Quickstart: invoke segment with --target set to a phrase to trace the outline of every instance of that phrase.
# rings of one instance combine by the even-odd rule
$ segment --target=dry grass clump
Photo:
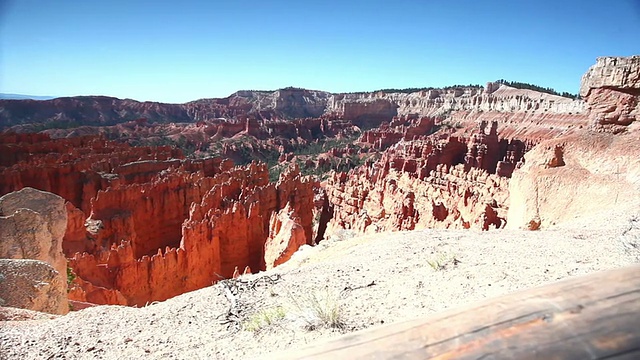
[[[297,297],[290,297],[294,307],[296,320],[302,322],[302,326],[309,331],[314,330],[321,327],[341,329],[345,326],[345,322],[341,305],[338,297],[327,288],[323,291],[316,291]]]
[[[444,270],[450,265],[454,266],[461,262],[458,259],[455,254],[447,253],[440,253],[431,258],[426,260],[429,266],[436,271]]]
[[[344,329],[345,325],[344,315],[341,304],[338,297],[330,289],[326,288],[299,295],[294,295],[288,292],[286,296],[282,298],[283,302],[270,307],[264,307],[259,309],[248,315],[242,325],[242,329],[253,332],[257,332],[272,326],[290,326],[294,328],[302,328],[308,331],[316,330],[322,328]]]
[[[276,306],[278,307],[263,309],[257,312],[250,316],[243,324],[243,329],[248,331],[255,332],[267,327],[278,323],[284,319],[286,315],[286,310],[281,306]]]

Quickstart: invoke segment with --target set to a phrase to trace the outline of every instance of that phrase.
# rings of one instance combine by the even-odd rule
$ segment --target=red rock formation
[[[76,277],[72,282],[69,290],[68,297],[71,298],[70,303],[74,306],[73,310],[78,310],[98,304],[121,305],[128,305],[127,301],[120,291],[97,286],[78,277]],[[82,305],[78,309],[75,305],[79,303]]]
[[[106,188],[117,174],[119,168],[122,168],[123,176],[117,181],[132,182],[147,180],[148,176],[137,177],[136,173],[156,171],[163,166],[168,167],[174,163],[168,163],[159,166],[150,162],[145,165],[133,166],[127,164],[144,160],[163,161],[173,158],[182,158],[180,150],[164,147],[134,147],[93,136],[51,140],[46,136],[32,136],[25,141],[15,135],[0,135],[0,143],[2,147],[2,157],[0,169],[0,195],[15,191],[25,187],[30,187],[55,193],[70,201],[77,207],[87,212],[90,207],[90,199],[94,197],[98,190]],[[154,168],[144,170],[145,166]]]
[[[324,185],[333,210],[333,218],[329,221],[328,233],[343,228],[363,232],[397,230],[409,230],[419,228],[464,228],[475,227],[480,229],[499,228],[505,225],[508,194],[507,188],[508,180],[516,166],[521,163],[525,148],[525,143],[500,139],[497,133],[497,123],[493,123],[487,134],[487,122],[482,122],[470,139],[451,136],[441,140],[432,136],[427,140],[400,142],[386,151],[378,162],[346,173],[334,174]]]
[[[500,228],[505,225],[509,178],[523,163],[523,154],[544,139],[582,134],[589,123],[584,102],[490,83],[485,87],[458,87],[410,93],[386,93],[335,94],[291,88],[271,92],[241,91],[225,99],[207,99],[180,105],[141,103],[105,98],[74,98],[37,105],[37,117],[49,119],[52,110],[59,111],[64,121],[76,121],[65,112],[82,102],[98,113],[114,109],[141,118],[123,123],[114,116],[100,119],[117,126],[48,130],[52,137],[72,137],[67,139],[51,140],[42,135],[7,134],[0,137],[0,194],[28,186],[55,192],[67,199],[68,226],[63,247],[79,277],[71,293],[76,300],[141,305],[211,284],[219,278],[238,275],[241,269],[263,270],[283,263],[301,245],[321,240],[324,233],[347,227],[362,232],[427,228]],[[638,113],[638,72],[634,60],[614,60],[619,65],[613,73],[597,66],[590,73],[585,95],[593,121],[611,131],[632,129]],[[232,168],[231,163],[220,159],[184,160],[181,153],[169,147],[139,148],[105,140],[108,136],[135,143],[183,145],[199,157],[211,152],[244,162],[251,158],[270,159],[279,151],[281,161],[300,162],[306,168],[350,168],[366,160],[366,164],[348,173],[332,174],[320,190],[294,170],[283,175],[277,184],[269,183],[267,170],[263,164]],[[361,131],[358,126],[372,129],[361,134],[360,144],[331,149],[314,159],[288,153],[330,138],[350,138]],[[567,163],[564,144],[557,144],[553,156],[544,166],[562,168]],[[15,113],[17,104],[0,102],[3,115]],[[194,123],[154,124],[161,117]],[[378,162],[372,162],[373,154],[386,148]]]
[[[64,254],[68,255],[80,252],[93,252],[95,249],[93,242],[88,239],[86,234],[87,230],[85,226],[85,222],[87,217],[81,210],[77,208],[71,203],[67,201],[66,203],[67,217],[67,227],[62,245]]]
[[[161,300],[211,284],[221,276],[230,278],[236,268],[262,270],[285,262],[300,245],[313,243],[314,183],[301,177],[297,169],[285,172],[277,184],[270,183],[266,166],[254,164],[233,168],[231,162],[217,158],[194,160],[175,159],[182,155],[169,147],[153,148],[133,147],[94,136],[51,140],[47,136],[12,135],[3,138],[2,145],[11,151],[4,152],[3,163],[8,166],[0,168],[0,189],[10,191],[26,184],[58,193],[67,199],[66,210],[69,219],[62,247],[77,277],[70,294],[71,299],[84,302],[142,305],[150,301]]]
[[[324,184],[335,215],[329,224],[329,231],[345,228],[367,231],[407,229],[422,227],[476,227],[484,229],[504,226],[508,195],[507,188],[508,178],[524,162],[523,154],[539,143],[555,145],[543,152],[551,154],[541,167],[550,174],[544,180],[549,193],[556,191],[556,185],[566,182],[549,180],[564,168],[577,167],[576,174],[586,172],[566,159],[566,150],[572,146],[549,139],[574,139],[584,137],[589,122],[582,102],[551,95],[489,84],[484,92],[480,94],[469,89],[445,93],[432,91],[404,96],[394,94],[388,95],[400,104],[399,113],[446,115],[446,125],[450,127],[449,135],[432,135],[425,141],[401,142],[393,127],[401,125],[396,121],[364,134],[361,141],[389,148],[377,164],[366,166],[346,174],[335,175]],[[585,97],[595,129],[613,132],[632,131],[640,113],[640,57],[602,59],[584,76],[581,94]],[[589,208],[571,197],[559,196],[562,206],[550,206],[556,203],[555,196],[541,199],[535,196],[528,201],[519,196],[515,213],[517,227],[537,217],[537,224],[547,225],[569,206]],[[537,184],[519,173],[517,184],[521,192],[541,192]],[[557,213],[543,216],[540,203]],[[536,168],[537,164],[532,164],[525,169]],[[552,213],[545,207],[544,213]]]
[[[401,140],[409,141],[413,140],[424,139],[433,131],[436,119],[427,117],[407,116],[397,116],[392,119],[391,123],[383,123],[380,127],[370,130],[364,132],[358,142],[371,145],[374,149],[383,150],[387,148]]]
[[[301,245],[309,244],[308,238],[306,237],[305,230],[300,223],[300,219],[294,215],[293,209],[288,206],[276,213],[274,211],[270,220],[270,235],[267,239],[264,247],[265,251],[264,257],[266,264],[266,268],[269,269],[286,262]]]
[[[92,218],[102,221],[105,228],[98,237],[109,239],[110,251],[94,255],[77,253],[70,263],[78,277],[89,282],[93,298],[112,298],[111,292],[116,289],[130,305],[143,305],[148,301],[161,300],[209,285],[223,277],[232,277],[237,267],[263,270],[286,261],[301,244],[312,244],[313,183],[300,177],[298,170],[285,172],[277,184],[269,183],[267,168],[263,165],[252,164],[244,168],[236,168],[209,178],[194,174],[186,176],[178,172],[146,185],[130,185],[121,189],[110,189],[100,193],[92,206],[105,210],[104,215],[94,209]],[[158,209],[172,208],[180,215],[180,207],[188,203],[188,215],[184,221],[175,221],[150,207],[146,204],[154,203],[154,192],[158,194],[155,198],[165,198],[166,203]],[[77,290],[71,299],[82,301],[92,301]],[[115,192],[109,201],[98,199],[109,192]],[[109,294],[99,296],[94,294],[103,287]],[[157,224],[152,230],[146,227],[151,221]],[[119,207],[103,206],[120,201]],[[172,235],[176,228],[179,232],[177,238]],[[125,241],[118,243],[113,241],[124,237]],[[200,199],[196,199],[198,191],[202,191]],[[177,193],[170,196],[166,191]]]
[[[327,234],[340,229],[351,229],[361,232],[370,232],[404,230],[431,228],[476,228],[486,230],[492,228],[501,228],[505,224],[508,194],[507,187],[508,180],[478,169],[464,170],[463,164],[451,167],[440,165],[423,180],[410,173],[391,169],[387,174],[382,167],[362,167],[348,173],[336,174],[325,183],[327,194],[333,209],[333,216],[328,225]]]
[[[500,139],[497,132],[498,122],[492,122],[490,132],[486,133],[487,122],[483,121],[479,124],[478,132],[472,135],[467,145],[467,153],[465,157],[465,169],[468,170],[473,167],[482,169],[490,173],[495,173],[501,176],[510,177],[515,168],[522,163],[524,153],[531,147],[519,140],[515,140]]]
[[[189,208],[193,202],[198,202],[204,194],[212,185],[210,178],[204,177],[198,173],[193,174],[177,171],[170,171],[161,177],[156,177],[152,182],[119,186],[112,186],[104,190],[100,190],[91,202],[90,220],[99,220],[104,228],[95,236],[95,242],[100,246],[109,248],[112,244],[118,244],[123,238],[131,242],[135,258],[156,253],[158,248],[177,247],[180,242],[182,222],[188,217]]]
[[[383,121],[388,121],[392,118],[397,115],[397,111],[398,105],[388,99],[375,99],[367,101],[361,101],[347,102],[343,103],[341,111],[344,119],[352,120],[356,125],[369,127],[373,126],[377,126]]]
[[[584,102],[529,90],[517,89],[489,82],[486,89],[475,86],[426,90],[411,93],[381,91],[373,93],[332,94],[327,92],[290,88],[273,91],[239,91],[226,98],[218,99],[203,99],[183,104],[166,104],[90,96],[56,99],[44,101],[22,100],[0,100],[0,128],[12,126],[14,131],[23,132],[35,131],[43,126],[51,128],[79,126],[79,128],[67,131],[57,130],[51,133],[80,135],[97,134],[104,130],[88,129],[84,125],[100,126],[122,124],[122,131],[132,131],[137,127],[152,127],[158,123],[166,123],[169,128],[180,123],[188,123],[205,128],[210,138],[220,131],[219,136],[233,136],[224,134],[227,130],[235,135],[240,132],[260,138],[262,130],[256,127],[255,119],[266,122],[310,118],[321,118],[327,120],[345,119],[358,126],[377,127],[382,121],[391,121],[394,116],[418,114],[419,116],[444,117],[453,112],[491,113],[497,116],[509,116],[515,114],[540,116],[550,114],[559,116],[581,114],[586,110]],[[223,118],[224,125],[209,127],[205,123],[219,121]],[[170,137],[176,133],[162,133]]]
[[[379,150],[383,150],[396,143],[402,139],[402,133],[394,131],[390,128],[388,124],[384,123],[378,128],[373,130],[366,131],[359,140],[361,143],[370,144],[374,149]]]
[[[55,128],[59,127],[68,128],[86,126],[107,126],[126,123],[133,125],[146,125],[156,123],[194,123],[222,118],[240,120],[241,131],[249,131],[256,128],[246,127],[246,118],[250,116],[260,120],[275,120],[309,118],[319,118],[327,114],[327,104],[333,95],[326,92],[301,89],[283,89],[269,92],[253,91],[239,91],[226,98],[216,99],[202,99],[182,104],[167,104],[152,102],[140,102],[128,99],[123,100],[105,96],[86,96],[59,98],[45,101],[23,100],[0,100],[0,128],[11,127],[22,132],[32,132],[44,126]],[[356,99],[340,102],[340,113],[347,113],[349,119],[360,121],[368,121],[374,118],[390,119],[396,112],[397,105],[388,100],[376,99],[363,102]]]

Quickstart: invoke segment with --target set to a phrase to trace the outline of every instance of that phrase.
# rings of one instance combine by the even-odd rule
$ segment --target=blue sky
[[[504,78],[577,93],[581,76],[599,55],[625,56],[640,54],[640,0],[586,1],[530,1],[520,0],[500,1],[388,0],[264,1],[244,0],[176,1],[0,0],[0,92],[55,96],[102,95],[166,102],[181,102],[210,97],[224,97],[240,89],[272,89],[293,86],[337,92],[479,83]]]

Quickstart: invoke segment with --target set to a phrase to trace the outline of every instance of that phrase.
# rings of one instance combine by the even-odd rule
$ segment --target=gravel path
[[[452,307],[577,275],[623,266],[640,260],[640,225],[637,212],[621,211],[615,214],[598,215],[546,231],[492,231],[486,232],[431,230],[391,233],[354,237],[345,231],[313,248],[305,247],[290,261],[272,271],[243,277],[239,280],[222,283],[142,308],[102,306],[87,309],[50,320],[16,321],[0,321],[0,359],[131,359],[135,358],[200,359],[230,359],[266,357],[278,358],[274,353],[363,328],[420,317]],[[237,304],[229,317],[230,299]],[[337,327],[328,326],[333,321]]]

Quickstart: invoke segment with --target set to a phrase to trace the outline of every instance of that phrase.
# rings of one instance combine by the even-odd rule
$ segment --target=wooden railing
[[[504,359],[640,359],[640,264],[619,269],[568,279],[544,286],[518,292],[458,309],[449,310],[426,318],[362,331],[345,335],[335,340],[299,351],[271,356],[280,359]]]

